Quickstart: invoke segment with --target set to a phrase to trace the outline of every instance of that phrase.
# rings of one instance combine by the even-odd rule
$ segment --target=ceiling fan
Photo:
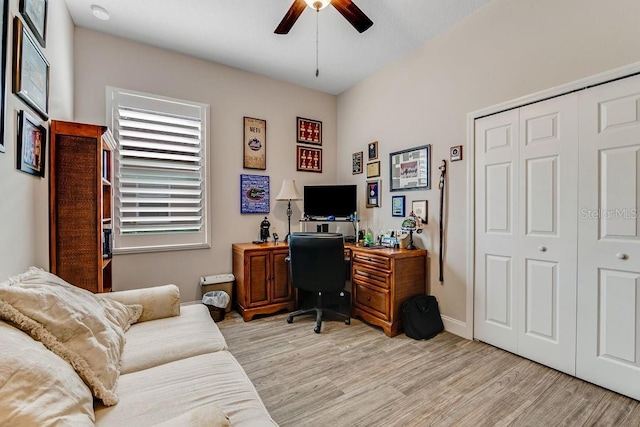
[[[365,31],[374,24],[351,0],[294,0],[292,5],[274,32],[277,34],[288,34],[291,29],[306,7],[308,6],[319,12],[330,3],[357,31],[361,33]]]

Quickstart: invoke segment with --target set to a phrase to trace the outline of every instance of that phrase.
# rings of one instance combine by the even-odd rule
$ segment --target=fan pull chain
[[[316,9],[316,71],[315,76],[318,77],[319,75],[319,59],[318,61],[319,53],[319,41],[318,43],[319,37],[319,12],[320,8]]]

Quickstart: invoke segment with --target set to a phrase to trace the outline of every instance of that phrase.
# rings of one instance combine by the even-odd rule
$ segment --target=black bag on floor
[[[433,296],[427,295],[419,295],[410,298],[402,304],[402,319],[404,330],[407,336],[416,339],[430,339],[445,329],[439,312],[437,299]]]

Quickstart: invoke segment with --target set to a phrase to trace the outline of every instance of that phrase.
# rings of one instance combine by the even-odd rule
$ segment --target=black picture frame
[[[429,190],[431,187],[431,170],[430,166],[431,160],[431,145],[425,145],[395,152],[389,153],[390,177],[390,191],[423,190]]]
[[[392,216],[395,217],[405,217],[405,201],[406,197],[403,195],[399,195],[401,196],[392,196]]]
[[[33,39],[22,23],[19,17],[15,16],[14,21],[13,64],[13,92],[40,115],[43,120],[48,120],[49,86],[49,78],[50,68],[48,62]]]
[[[39,121],[23,110],[19,110],[18,115],[17,138],[16,161],[16,168],[21,171],[41,178],[45,176],[46,146],[47,129],[41,125]]]
[[[6,76],[6,60],[8,17],[8,10],[9,0],[0,0],[0,14],[1,12],[0,23],[1,26],[0,31],[0,50],[2,57],[0,60],[0,137],[0,152],[5,152],[4,137],[4,125],[6,113],[6,88],[4,83]]]
[[[374,141],[370,143],[369,143],[367,148],[368,154],[368,160],[373,160],[378,159],[378,141]]]
[[[46,34],[47,22],[48,0],[20,0],[19,9],[26,23],[39,43],[42,48],[46,47]]]

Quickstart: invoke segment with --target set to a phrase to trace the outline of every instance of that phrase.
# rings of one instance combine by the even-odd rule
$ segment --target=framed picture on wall
[[[297,162],[296,171],[314,172],[321,173],[322,171],[322,149],[318,148],[314,148],[302,146],[297,146],[297,151],[296,156]]]
[[[378,158],[378,141],[375,141],[368,144],[368,160],[374,160]]]
[[[403,195],[401,196],[392,196],[392,216],[395,217],[404,217],[405,215],[405,196]]]
[[[256,175],[240,174],[240,183],[241,189],[240,194],[241,214],[254,213],[270,213],[270,181],[269,176]]]
[[[381,203],[380,197],[381,193],[380,188],[380,183],[379,179],[374,181],[366,181],[366,208],[376,207],[380,207]]]
[[[19,9],[26,23],[31,30],[34,36],[38,41],[41,47],[46,47],[46,34],[47,18],[48,0],[20,0]]]
[[[412,203],[412,212],[420,219],[423,224],[428,224],[428,200],[413,200]]]
[[[33,176],[44,177],[45,173],[46,145],[46,130],[38,121],[23,110],[18,111],[17,146],[16,152],[17,158],[16,168]]]
[[[425,145],[406,150],[390,153],[390,191],[416,190],[421,189],[426,190],[430,189],[430,175],[431,145]]]
[[[380,161],[376,161],[367,164],[367,178],[372,178],[381,176],[380,175]]]
[[[352,158],[352,173],[353,175],[362,173],[363,171],[363,152],[361,151],[359,152],[353,153]]]
[[[49,77],[49,64],[28,32],[17,15],[14,19],[13,62],[13,92],[37,112],[44,120],[48,119]]]
[[[301,143],[317,145],[322,145],[322,122],[320,121],[297,117],[297,142]]]
[[[6,60],[7,38],[8,16],[8,8],[9,0],[0,0],[0,47],[0,51],[2,55],[0,59],[0,81],[5,82],[6,72]],[[4,83],[0,84],[0,117],[3,118],[7,115],[5,113],[6,111],[6,89]],[[4,119],[0,120],[0,152],[5,152],[4,139]]]
[[[248,169],[253,169],[266,170],[266,120],[244,117],[243,148],[243,168]]]

